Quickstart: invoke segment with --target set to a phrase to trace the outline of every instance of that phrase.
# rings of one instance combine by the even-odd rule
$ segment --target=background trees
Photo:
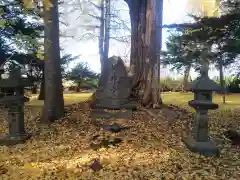
[[[61,76],[61,64],[65,63],[72,58],[67,57],[63,57],[61,62],[60,58],[59,35],[59,26],[57,6],[58,6],[58,2],[56,1],[51,5],[55,5],[49,9],[50,11],[45,10],[44,17],[45,15],[45,25],[42,20],[41,22],[43,9],[39,3],[35,4],[31,9],[26,9],[23,5],[22,1],[14,0],[16,1],[1,1],[1,27],[0,31],[1,35],[1,64],[7,61],[8,63],[16,63],[24,69],[26,75],[34,81],[36,81],[45,75],[45,83],[48,94],[45,100],[46,108],[43,114],[43,122],[48,122],[63,115],[63,104]],[[43,54],[43,37],[45,37],[45,49]],[[43,35],[43,30],[45,27],[44,36]],[[44,61],[42,61],[42,57],[44,57]],[[53,104],[57,101],[57,105]]]
[[[236,1],[226,1],[221,4],[221,11],[223,12],[219,17],[197,16],[192,16],[194,21],[192,24],[178,26],[174,34],[168,38],[167,47],[167,51],[163,52],[164,64],[170,64],[176,69],[181,69],[185,67],[190,63],[197,71],[198,64],[201,64],[200,53],[202,51],[201,47],[208,45],[210,49],[207,56],[209,63],[213,64],[219,71],[220,83],[224,88],[224,84],[223,68],[228,68],[232,63],[236,63],[238,60],[239,52],[237,47],[239,47],[239,28],[240,22],[238,17],[239,15],[239,3]],[[223,100],[225,103],[225,99],[223,96]]]
[[[69,73],[68,72],[67,79],[74,81],[77,85],[77,90],[75,91],[79,92],[80,90],[80,88],[84,88],[84,86],[89,86],[95,88],[97,87],[97,83],[98,75],[92,71],[90,69],[86,63],[80,62],[72,68],[72,69]]]
[[[196,9],[194,10],[198,16],[192,16],[194,22],[189,26],[178,26],[177,32],[174,32],[167,43],[167,51],[163,53],[164,61],[162,62],[166,65],[171,65],[178,70],[185,69],[184,84],[186,84],[190,68],[197,70],[201,64],[200,58],[200,53],[203,49],[201,48],[208,46],[208,51],[207,58],[210,63],[214,65],[220,70],[221,83],[224,87],[223,80],[223,68],[228,66],[235,62],[238,55],[238,32],[239,22],[236,17],[238,16],[238,6],[237,1],[226,1],[223,3],[216,1],[210,4],[206,1],[190,1],[189,8],[193,2],[195,8],[197,3],[202,5],[203,9]],[[158,62],[161,46],[161,33],[157,33],[156,29],[162,26],[162,1],[158,1],[150,0],[146,1],[142,0],[137,2],[130,0],[125,0],[129,7],[131,23],[131,55],[130,70],[134,80],[133,90],[133,94],[141,100],[142,104],[151,107],[161,105],[158,86],[156,86],[156,79],[159,79],[159,60]],[[111,25],[112,19],[111,3],[116,1],[104,1],[96,2],[84,1],[85,5],[85,14],[91,19],[90,22],[94,19],[97,24],[90,24],[99,30],[99,43],[100,61],[102,61],[104,53],[104,47],[108,47],[108,41],[104,41],[110,38],[109,30]],[[220,4],[222,14],[218,17],[220,10]]]
[[[23,6],[22,2],[17,0],[11,1],[7,1],[3,0],[5,1],[1,1],[0,11],[1,11],[0,15],[1,19],[0,34],[0,39],[1,45],[0,43],[1,50],[0,48],[1,56],[1,64],[8,60],[18,60],[23,59],[26,54],[36,51],[39,44],[38,41],[41,36],[41,31],[42,33],[43,28],[42,24],[38,21],[40,16],[36,10],[27,11]],[[31,22],[28,22],[30,18]]]

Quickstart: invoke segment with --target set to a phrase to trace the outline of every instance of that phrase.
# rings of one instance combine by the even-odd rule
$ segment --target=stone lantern
[[[6,79],[0,79],[0,87],[3,94],[1,98],[0,99],[0,104],[6,105],[8,109],[8,124],[9,134],[6,136],[1,138],[0,141],[0,145],[13,145],[21,143],[23,143],[28,139],[30,138],[30,134],[25,133],[24,120],[24,87],[31,86],[31,82],[27,79],[22,78],[21,75],[20,69],[16,69],[11,71],[8,78]]]
[[[209,137],[208,116],[208,110],[213,110],[218,108],[218,104],[214,104],[212,101],[212,95],[213,91],[221,91],[221,86],[220,86],[208,77],[208,75],[207,70],[206,69],[201,71],[201,76],[194,81],[193,80],[192,86],[192,90],[194,93],[194,100],[189,101],[188,104],[196,110],[196,112],[192,134],[192,136],[187,137],[183,139],[184,142],[190,151],[195,152],[196,152],[205,156],[218,156],[219,154],[219,150],[218,148],[213,141],[211,141]]]

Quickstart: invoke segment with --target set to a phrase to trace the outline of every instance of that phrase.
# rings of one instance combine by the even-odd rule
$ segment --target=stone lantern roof
[[[221,86],[217,84],[217,83],[210,79],[208,79],[210,78],[206,76],[204,77],[200,77],[193,81],[192,84],[191,90],[194,91],[220,91],[222,90]]]
[[[27,79],[26,78],[12,79],[8,78],[10,79],[1,79],[0,82],[0,88],[10,88],[25,87],[30,86],[32,85],[31,81],[30,81]]]
[[[31,86],[32,84],[32,83],[29,79],[25,78],[22,78],[21,75],[21,73],[17,71],[19,70],[13,70],[15,71],[10,72],[9,78],[5,79],[0,79],[0,88],[11,88],[24,87]]]

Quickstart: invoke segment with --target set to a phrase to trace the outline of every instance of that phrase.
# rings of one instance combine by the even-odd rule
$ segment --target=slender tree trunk
[[[101,3],[101,19],[100,32],[99,47],[99,51],[101,66],[101,76],[98,84],[104,87],[106,82],[107,82],[108,75],[109,73],[107,68],[109,63],[108,62],[109,47],[110,33],[110,0],[102,0]]]
[[[183,89],[181,90],[186,91],[188,87],[188,80],[190,72],[191,66],[192,65],[187,65],[189,66],[186,66],[184,73],[183,85]]]
[[[32,94],[37,94],[37,86],[35,85],[33,85],[31,89]]]
[[[219,68],[220,82],[220,84],[223,90],[222,93],[222,98],[224,105],[226,103],[226,99],[225,86],[224,78],[223,69],[223,63],[221,58],[219,65],[220,65]]]
[[[46,42],[44,43],[45,59],[44,74],[45,72],[45,93],[46,91],[45,97],[43,113],[41,121],[43,123],[50,123],[60,118],[64,115],[64,111],[63,90],[61,73],[60,60],[60,56],[59,33],[59,23],[58,4],[58,0],[51,0],[52,6],[49,10],[44,12],[45,32],[45,36]]]
[[[162,37],[160,28],[162,23],[162,16],[163,0],[140,0],[136,1],[132,0],[126,0],[129,6],[130,11],[131,25],[131,63],[130,61],[131,74],[133,74],[133,95],[139,99],[141,99],[142,104],[148,107],[159,107],[162,103],[162,101],[159,93],[160,91],[158,86],[158,68],[160,55],[161,45],[161,41]]]
[[[111,21],[110,16],[110,0],[105,0],[105,19],[104,17],[105,23],[105,30],[104,45],[104,52],[103,50],[104,56],[104,62],[106,62],[108,58],[109,50],[110,33],[110,19]]]
[[[105,83],[107,83],[108,76],[109,74],[108,70],[109,70],[108,66],[109,66],[108,58],[109,50],[110,30],[110,6],[110,0],[101,0],[100,3],[100,9],[101,13],[100,22],[99,42],[99,52],[101,67],[101,75],[99,79],[98,86],[97,90],[101,91],[101,89],[105,87]],[[96,91],[92,96],[90,104],[90,105],[93,109],[95,107],[96,95]]]
[[[33,74],[32,65],[28,65],[29,69],[29,78],[33,79]],[[31,93],[33,94],[37,94],[37,89],[36,85],[32,84],[34,85],[31,87]]]
[[[101,67],[101,73],[104,72],[104,17],[105,19],[104,14],[104,0],[101,0],[100,8],[101,12],[100,23],[99,41],[98,44],[99,42],[99,52]]]
[[[45,98],[45,80],[44,69],[43,71],[42,80],[41,81],[40,88],[40,92],[38,98],[38,100],[44,100]]]

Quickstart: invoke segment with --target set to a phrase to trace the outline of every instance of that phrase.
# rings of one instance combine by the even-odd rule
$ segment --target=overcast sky
[[[92,70],[97,71],[95,72],[100,72],[100,65],[98,53],[98,41],[96,40],[82,41],[78,39],[84,34],[83,28],[79,27],[83,23],[81,19],[82,17],[78,15],[80,11],[76,11],[70,14],[64,15],[64,19],[68,24],[68,26],[63,28],[67,33],[69,35],[74,36],[74,38],[62,39],[61,44],[64,49],[64,52],[75,55],[80,55],[80,61],[87,61]],[[187,15],[187,10],[186,6],[187,0],[164,0],[163,24],[179,23],[189,21],[189,17]],[[124,56],[129,53],[130,47],[125,43],[120,43],[112,40],[110,43],[110,49],[109,56],[115,55],[120,56]],[[128,6],[122,1],[118,6],[121,10],[120,15],[123,20],[129,21]],[[175,72],[171,72],[166,68],[161,70],[161,75],[164,76],[170,75],[173,76],[177,76],[180,74]],[[167,30],[163,28],[163,42],[162,40],[163,50],[165,47],[165,42],[168,35]],[[210,76],[215,76],[213,75],[217,72],[216,71],[210,72]],[[196,73],[191,72],[191,76],[196,77]],[[65,10],[70,5],[64,7]],[[71,67],[75,65],[72,63]]]

